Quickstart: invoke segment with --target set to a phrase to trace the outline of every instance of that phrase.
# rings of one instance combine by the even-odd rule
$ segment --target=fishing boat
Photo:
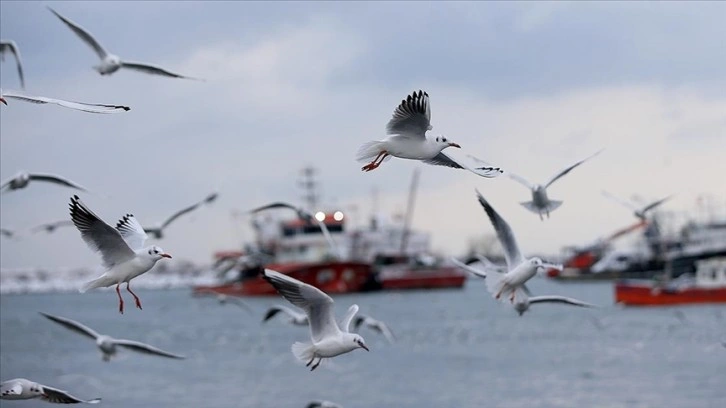
[[[625,280],[616,282],[614,286],[616,303],[628,306],[661,306],[685,304],[720,303],[726,303],[726,257],[714,257],[707,259],[703,259],[695,262],[696,268],[695,274],[688,274],[672,280]]]

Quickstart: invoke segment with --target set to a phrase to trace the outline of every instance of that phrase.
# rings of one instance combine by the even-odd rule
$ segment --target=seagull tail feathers
[[[291,348],[292,352],[296,358],[300,361],[304,363],[308,363],[314,356],[314,347],[312,343],[295,342]]]
[[[547,205],[546,210],[548,212],[552,212],[561,206],[563,202],[562,201],[550,200],[549,204]]]
[[[362,162],[369,161],[375,158],[380,152],[384,150],[384,142],[380,141],[369,141],[360,146],[357,152],[356,156],[356,160]]]
[[[538,214],[540,213],[540,209],[535,205],[533,201],[529,201],[525,202],[520,202],[520,206],[521,205],[531,212]]]
[[[104,274],[97,278],[84,284],[79,290],[80,293],[84,293],[88,290],[103,287],[107,287],[117,283],[115,279],[110,278]]]
[[[504,297],[505,293],[502,289],[504,288],[504,284],[503,280],[504,278],[504,274],[492,269],[487,271],[487,276],[485,280],[488,291],[494,296],[501,292],[500,299]]]

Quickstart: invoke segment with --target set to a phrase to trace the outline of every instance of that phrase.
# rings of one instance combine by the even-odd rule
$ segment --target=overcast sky
[[[4,180],[22,170],[61,174],[99,194],[82,196],[85,202],[110,224],[129,211],[144,224],[157,223],[176,210],[217,190],[221,196],[215,204],[173,224],[159,245],[176,258],[208,263],[214,250],[233,249],[253,237],[246,220],[233,221],[229,211],[249,209],[273,200],[299,202],[298,169],[311,164],[319,169],[323,201],[327,208],[356,208],[360,225],[372,210],[372,190],[378,189],[379,209],[390,214],[403,211],[411,175],[417,166],[422,172],[413,226],[432,233],[433,248],[452,255],[463,253],[469,239],[494,231],[474,195],[477,187],[512,226],[525,252],[557,252],[560,246],[588,242],[634,220],[627,210],[601,197],[602,188],[627,198],[635,194],[650,200],[677,193],[663,210],[696,213],[699,194],[726,206],[726,54],[724,50],[726,2],[574,2],[368,3],[240,2],[51,2],[55,10],[90,31],[111,52],[125,59],[152,63],[207,82],[162,78],[124,70],[104,78],[91,69],[97,56],[39,2],[1,1],[0,6],[0,37],[16,41],[22,53],[28,93],[83,101],[130,105],[131,112],[114,115],[96,115],[12,101],[0,109],[0,176]],[[504,176],[490,181],[462,171],[393,158],[372,173],[363,173],[354,157],[360,143],[385,137],[385,125],[399,101],[418,88],[427,91],[431,97],[433,135],[444,134],[467,151],[535,182],[544,182],[557,171],[605,147],[604,153],[562,178],[548,190],[550,197],[565,202],[545,223],[517,203],[530,199],[528,190]],[[2,266],[97,266],[100,258],[87,249],[75,228],[0,242]],[[1,220],[3,228],[24,229],[43,222],[68,218],[68,202],[73,190],[33,183],[26,189],[2,195]],[[3,89],[19,88],[13,60],[7,57],[0,66]]]

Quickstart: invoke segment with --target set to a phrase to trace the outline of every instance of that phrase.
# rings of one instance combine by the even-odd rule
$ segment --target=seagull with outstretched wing
[[[196,209],[202,205],[211,203],[215,201],[219,194],[215,192],[216,193],[212,193],[202,200],[189,206],[182,209],[176,212],[170,216],[158,226],[150,227],[145,227],[144,230],[147,233],[152,235],[156,239],[162,239],[164,235],[163,234],[164,229],[168,227],[172,222],[176,220],[180,217],[191,212]]]
[[[431,138],[426,138],[426,132],[432,130],[431,119],[431,112],[428,93],[420,90],[411,94],[398,105],[387,125],[387,134],[392,135],[383,140],[370,141],[363,144],[357,152],[356,159],[362,162],[371,161],[361,168],[366,173],[377,168],[385,161],[393,157],[422,161],[429,164],[469,170],[480,176],[487,178],[492,178],[501,174],[502,170],[497,167],[474,169],[461,162],[443,153],[444,149],[451,147],[460,148],[460,145],[442,136]]]
[[[533,213],[538,214],[542,221],[545,214],[549,218],[551,212],[560,207],[563,201],[553,200],[549,199],[546,189],[558,180],[586,161],[600,154],[602,149],[594,154],[569,166],[556,174],[543,184],[538,184],[532,183],[520,176],[510,172],[507,173],[509,177],[531,190],[532,197],[532,201],[522,202],[520,204]]]
[[[109,75],[117,71],[121,68],[124,68],[155,75],[174,78],[193,79],[197,79],[190,77],[181,75],[153,65],[144,63],[124,61],[118,56],[110,53],[87,31],[77,24],[64,17],[50,7],[47,8],[57,17],[72,31],[95,52],[101,61],[100,65],[92,67],[102,75]]]
[[[40,314],[52,321],[76,333],[95,340],[97,346],[101,352],[103,361],[107,362],[117,353],[117,346],[125,348],[139,353],[177,359],[184,359],[185,357],[162,350],[150,345],[133,340],[119,339],[109,336],[100,334],[92,329],[76,321],[66,318],[40,312]]]

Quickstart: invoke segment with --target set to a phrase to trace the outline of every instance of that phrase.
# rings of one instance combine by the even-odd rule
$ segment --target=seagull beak
[[[369,352],[370,351],[368,347],[363,343],[359,343],[360,346],[364,349]]]
[[[172,257],[172,256],[166,253],[161,253],[160,256],[162,257],[171,259]]]
[[[461,146],[459,144],[455,143],[449,143],[449,146],[452,147],[461,148]]]

